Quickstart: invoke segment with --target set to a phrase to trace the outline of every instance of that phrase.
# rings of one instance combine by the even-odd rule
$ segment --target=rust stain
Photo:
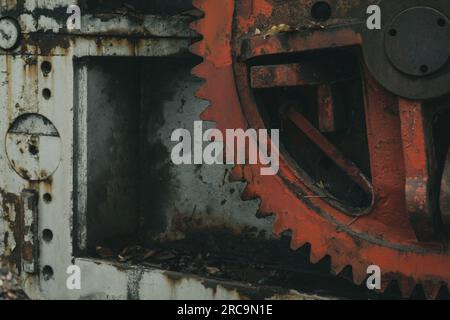
[[[366,267],[374,263],[391,276],[388,280],[397,278],[401,284],[411,278],[416,283],[424,283],[428,294],[432,296],[437,287],[435,279],[450,283],[449,263],[450,253],[441,251],[439,243],[418,242],[415,231],[408,217],[407,203],[420,203],[427,195],[427,178],[416,184],[405,184],[405,177],[418,178],[427,176],[426,165],[434,164],[427,159],[426,147],[429,142],[420,137],[425,130],[416,124],[405,131],[406,117],[402,120],[401,110],[406,110],[414,118],[412,105],[402,105],[398,114],[399,99],[380,86],[369,73],[365,65],[361,63],[364,85],[365,115],[374,199],[374,204],[368,216],[354,220],[348,219],[348,212],[332,207],[325,199],[317,198],[306,177],[294,167],[288,157],[281,156],[279,176],[261,176],[258,172],[258,167],[240,166],[232,176],[245,179],[248,184],[245,192],[261,198],[260,212],[264,215],[275,214],[274,233],[281,234],[289,229],[293,234],[292,248],[298,248],[307,243],[311,243],[311,261],[317,262],[329,253],[331,257],[333,272],[340,272],[351,263],[353,267],[353,280],[360,284],[366,276]],[[360,2],[353,0],[337,1],[327,1],[333,9],[333,16],[325,23],[309,22],[313,0],[290,1],[226,1],[216,4],[210,1],[198,0],[193,3],[204,12],[204,18],[194,23],[193,28],[203,36],[203,40],[191,47],[192,52],[204,58],[204,62],[194,69],[194,74],[206,80],[196,96],[211,102],[202,115],[203,120],[214,121],[219,129],[238,128],[266,128],[266,124],[254,99],[254,93],[249,85],[249,67],[266,63],[275,57],[282,63],[282,58],[297,56],[302,53],[328,49],[341,50],[352,50],[361,46],[362,39],[359,29],[354,26],[364,22],[364,9],[374,1]],[[299,32],[282,33],[264,37],[261,33],[278,24],[297,26]],[[406,134],[419,132],[419,136]],[[332,244],[326,239],[334,239]],[[304,195],[312,196],[307,200]]]
[[[5,191],[0,188],[0,198],[2,201],[1,206],[2,218],[9,231],[6,231],[4,239],[3,238],[4,243],[6,258],[9,264],[16,270],[20,270],[21,258],[21,251],[20,246],[22,235],[20,228],[20,223],[18,220],[20,216],[20,197],[14,194]],[[12,239],[10,233],[12,231]]]

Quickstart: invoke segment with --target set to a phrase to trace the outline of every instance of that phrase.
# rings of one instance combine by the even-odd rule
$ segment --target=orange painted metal
[[[401,121],[403,152],[404,157],[406,181],[405,185],[406,209],[409,215],[417,236],[422,241],[429,241],[438,240],[435,226],[437,217],[433,215],[437,210],[437,198],[433,199],[433,180],[432,173],[436,169],[432,167],[435,163],[431,127],[426,120],[426,107],[420,102],[416,102],[400,99],[399,104],[399,108]]]
[[[280,87],[286,87],[308,85],[316,85],[320,82],[314,80],[306,79],[301,76],[301,66],[298,64],[285,64],[287,65],[263,66],[253,66],[251,69],[251,74],[250,78],[251,82],[251,87],[255,89],[267,88]]]
[[[382,285],[384,290],[392,280],[396,280],[405,296],[410,295],[416,284],[420,283],[428,297],[435,297],[442,286],[446,286],[450,281],[450,252],[442,242],[422,242],[417,237],[414,225],[410,222],[411,205],[420,205],[426,197],[426,192],[414,193],[408,189],[414,174],[426,174],[425,164],[430,160],[425,154],[422,129],[416,132],[408,118],[412,117],[419,121],[424,121],[416,110],[422,109],[418,103],[401,101],[378,84],[361,62],[364,84],[365,112],[373,194],[373,203],[366,214],[356,219],[326,199],[317,196],[315,189],[304,175],[292,165],[292,160],[281,152],[279,175],[273,176],[261,176],[259,166],[237,166],[232,173],[232,178],[247,181],[244,194],[261,198],[260,213],[264,215],[275,214],[274,233],[279,234],[289,229],[292,233],[291,249],[297,249],[308,243],[311,247],[311,261],[315,263],[327,256],[331,257],[332,272],[339,274],[347,265],[352,267],[353,282],[361,284],[367,276],[367,267],[378,264],[382,271]],[[331,1],[338,16],[335,22],[339,27],[328,26],[268,36],[255,34],[257,30],[267,30],[273,25],[284,23],[284,19],[295,22],[294,15],[304,16],[314,1],[308,0],[299,0],[298,12],[293,12],[290,2],[278,2],[266,0],[247,0],[243,1],[225,0],[194,0],[194,5],[206,15],[191,26],[203,36],[203,40],[193,45],[191,51],[204,58],[203,62],[194,69],[192,73],[206,80],[196,96],[211,102],[202,115],[203,120],[214,121],[221,130],[237,128],[265,128],[264,122],[256,105],[249,79],[251,75],[248,66],[264,56],[317,50],[321,49],[357,47],[361,42],[361,36],[355,23],[343,27],[343,16],[349,15],[349,6],[362,11],[371,1],[345,1],[345,6],[338,1]],[[417,142],[419,151],[409,146]]]
[[[319,30],[315,30],[309,33],[305,36],[298,33],[286,34],[277,34],[269,37],[265,36],[256,36],[249,39],[245,39],[243,42],[242,59],[249,59],[263,56],[284,53],[292,53],[302,51],[311,51],[323,49],[337,48],[357,45],[361,44],[361,36],[352,29],[333,28],[329,32],[325,33]],[[336,39],[340,39],[340,41],[335,41]]]

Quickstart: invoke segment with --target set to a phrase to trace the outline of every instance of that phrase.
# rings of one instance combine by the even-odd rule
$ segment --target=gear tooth
[[[198,12],[197,19],[196,19],[189,24],[191,28],[201,34],[202,34],[201,32],[203,28],[204,24],[204,12],[201,10],[197,10],[199,9],[195,10]]]
[[[312,252],[311,250],[310,260],[311,264],[315,264],[313,265],[320,264],[328,264],[326,265],[330,266],[330,259],[329,255],[325,255],[321,257],[319,256],[321,255],[315,256],[314,257]]]
[[[205,70],[205,65],[206,64],[202,63],[196,66],[191,70],[191,74],[192,74],[200,78],[205,79],[207,75],[207,70]],[[202,85],[205,86],[205,85],[206,84]]]
[[[353,277],[353,282],[357,285],[359,286],[360,285],[365,281],[368,275],[367,274],[367,270],[364,270],[364,268],[358,268],[358,266],[355,266],[357,267],[352,269]]]
[[[382,278],[380,290],[381,293],[383,293],[390,287],[391,283],[391,281],[387,280],[383,278]]]
[[[340,275],[349,265],[349,261],[344,258],[344,257],[338,249],[333,246],[330,248],[329,246],[326,250],[331,259],[331,273],[335,275]]]
[[[190,28],[200,34],[201,34],[201,30],[202,22],[203,19],[199,18],[199,19],[194,21],[189,24]]]
[[[267,202],[261,202],[259,209],[261,212],[266,214],[267,216],[273,214],[273,209],[269,206]]]
[[[256,214],[256,217],[259,218],[265,218],[273,215],[274,214],[270,212],[266,212],[264,211],[258,210]]]
[[[203,11],[198,9],[194,7],[191,8],[193,9],[187,10],[182,12],[181,15],[186,16],[187,16],[199,19],[204,17],[204,13]]]
[[[443,284],[441,283],[436,283],[436,281],[433,281],[429,280],[431,281],[426,281],[422,282],[422,285],[426,298],[430,300],[435,300],[437,297]]]
[[[297,250],[305,246],[308,243],[304,240],[301,240],[295,237],[292,237],[291,244],[291,249],[293,250]]]
[[[206,1],[207,0],[192,0],[192,6],[202,11],[203,11],[202,9],[204,8]]]
[[[291,249],[296,250],[300,249],[301,248],[308,248],[308,256],[310,256],[311,251],[310,249],[311,245],[310,245],[308,237],[307,238],[305,234],[300,228],[296,228],[296,229],[292,231],[291,244]]]
[[[347,265],[342,268],[343,267],[338,267],[343,269],[341,271],[337,273],[338,276],[351,282],[354,283],[353,273],[353,269],[351,265]]]
[[[403,297],[408,298],[410,298],[416,286],[416,282],[412,279],[411,278],[401,277],[401,278],[397,280],[398,285],[401,293]]]
[[[243,181],[244,177],[243,166],[241,165],[236,165],[231,171],[229,176],[229,180],[230,182],[234,182]]]
[[[194,54],[199,56],[203,56],[204,49],[204,45],[203,41],[198,41],[189,46],[189,51]]]
[[[331,273],[335,275],[339,275],[343,272],[346,267],[346,264],[336,263],[333,258],[331,258]]]
[[[200,116],[200,119],[204,121],[209,121],[214,122],[215,120],[214,116],[213,115],[213,107],[211,106],[209,106],[203,110]]]
[[[197,7],[199,14],[199,16],[197,20],[193,21],[189,24],[190,28],[197,33],[199,37],[203,36],[204,17],[203,19],[204,11],[200,9],[203,7],[199,5],[199,7]],[[200,40],[190,45],[189,50],[191,52],[196,55],[201,56],[205,55],[204,54],[204,41]]]
[[[281,235],[281,234],[289,229],[284,220],[281,214],[277,214],[273,226],[273,231],[275,235]]]
[[[208,100],[207,86],[208,85],[204,84],[203,85],[199,87],[195,94],[197,98],[205,100]]]
[[[293,248],[298,248],[303,246],[307,244],[309,248],[310,263],[315,264],[321,263],[325,261],[326,258],[328,261],[329,268],[331,268],[331,257],[328,251],[328,247],[320,242],[318,243],[311,238],[311,235],[306,232],[302,232],[298,228],[298,223],[297,228],[293,229],[292,244]],[[339,265],[336,262],[335,264],[336,271],[341,271],[344,267],[348,265],[348,261],[342,261]],[[334,261],[339,262],[335,257]],[[340,255],[336,255],[337,257]]]
[[[242,199],[247,201],[248,200],[253,200],[258,198],[258,196],[256,194],[254,189],[251,184],[247,184],[247,185],[244,189],[241,195],[241,197]]]
[[[302,247],[306,244],[307,241],[301,236],[302,232],[297,228],[296,230],[292,230],[291,243],[291,248],[292,250],[296,250]]]
[[[340,255],[331,255],[331,270],[332,274],[346,277],[347,276],[342,274],[345,273],[345,269],[348,267],[348,262],[344,261],[343,260]]]
[[[326,248],[321,246],[315,246],[313,243],[311,246],[311,251],[310,260],[312,264],[316,264],[326,256],[327,256]]]
[[[300,240],[293,238],[292,237],[291,245],[291,249],[293,250],[297,250],[304,247],[307,243],[305,240]]]

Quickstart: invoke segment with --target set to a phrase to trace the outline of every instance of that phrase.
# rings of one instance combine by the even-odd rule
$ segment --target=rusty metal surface
[[[269,55],[294,53],[300,51],[312,51],[316,50],[354,46],[361,44],[361,35],[350,28],[342,29],[343,28],[329,28],[329,33],[324,33],[319,30],[310,30],[291,34],[287,33],[277,34],[269,37],[261,36],[255,36],[248,39],[246,38],[242,40],[242,59],[247,60]]]
[[[21,206],[20,215],[16,221],[20,226],[20,230],[18,232],[24,237],[21,240],[21,270],[31,274],[35,274],[39,272],[39,254],[38,215],[38,206],[39,196],[37,192],[33,190],[24,190],[21,195]]]
[[[432,139],[431,126],[427,120],[425,106],[420,102],[414,102],[399,100],[399,111],[401,120],[402,140],[405,168],[406,181],[405,185],[406,201],[406,210],[410,216],[410,220],[419,241],[430,241],[439,239],[439,234],[436,229],[435,222],[437,218],[437,198],[432,193],[437,186],[435,181],[433,181],[433,174],[436,170],[436,164],[435,153]]]
[[[159,283],[164,290],[158,297],[186,297],[186,286],[206,298],[250,298],[255,296],[220,284],[212,291],[204,280],[164,274],[158,271],[131,268],[84,259],[76,259],[90,275],[82,292],[61,292],[60,285],[66,281],[65,269],[77,254],[83,255],[109,236],[120,242],[120,233],[134,233],[146,241],[162,231],[164,236],[184,238],[186,234],[177,227],[176,218],[182,212],[192,216],[207,216],[206,228],[219,226],[230,228],[250,225],[269,233],[275,212],[274,231],[278,235],[289,229],[292,233],[291,248],[296,249],[307,243],[311,244],[311,261],[315,263],[327,256],[331,257],[331,271],[337,275],[351,265],[353,281],[359,285],[365,278],[367,265],[378,264],[385,274],[383,289],[393,280],[397,280],[404,295],[409,295],[417,283],[421,283],[430,298],[450,281],[450,253],[441,242],[423,242],[419,240],[443,238],[438,221],[446,218],[448,164],[441,183],[441,218],[431,208],[437,205],[436,179],[425,131],[415,126],[424,118],[413,110],[420,102],[405,102],[383,88],[374,78],[385,84],[377,72],[386,70],[369,57],[378,50],[363,32],[366,6],[379,1],[329,0],[333,10],[330,19],[314,19],[311,15],[313,1],[303,0],[299,3],[262,0],[233,1],[194,0],[194,4],[207,15],[188,28],[188,23],[200,17],[200,13],[180,12],[162,18],[158,10],[173,10],[176,2],[143,5],[136,2],[130,7],[114,1],[101,9],[98,2],[81,1],[84,22],[81,31],[66,30],[66,8],[72,1],[46,2],[26,0],[14,1],[2,0],[2,14],[17,18],[22,34],[18,46],[11,51],[0,51],[0,93],[0,130],[8,138],[7,148],[0,148],[0,211],[2,215],[0,252],[16,270],[20,271],[27,290],[34,297],[58,297],[145,298],[154,297],[147,283]],[[186,54],[188,46],[200,36],[204,39],[190,48],[205,60],[193,72],[206,81],[197,92],[198,97],[212,102],[202,113],[202,119],[214,121],[221,130],[233,128],[267,128],[269,122],[260,113],[253,89],[260,91],[291,88],[297,95],[274,94],[284,103],[272,104],[272,111],[284,121],[285,105],[295,101],[300,114],[290,114],[300,128],[291,128],[291,143],[300,151],[307,143],[301,136],[301,131],[331,162],[318,157],[316,162],[338,172],[332,181],[351,180],[362,190],[357,191],[347,182],[333,186],[322,178],[315,178],[311,168],[287,153],[282,155],[282,166],[279,176],[260,176],[258,167],[239,166],[230,174],[234,179],[246,181],[247,185],[230,185],[225,182],[231,168],[213,169],[193,167],[185,170],[169,168],[163,157],[170,146],[161,142],[175,128],[193,121],[206,104],[190,96],[201,83],[187,77],[186,65],[173,73],[173,80],[161,68],[143,64],[150,76],[116,84],[117,99],[107,101],[116,75],[99,64],[89,67],[89,61],[115,57],[143,59],[151,58],[167,69]],[[141,108],[151,104],[153,120],[135,127],[142,131],[136,133],[127,125],[146,113],[112,114],[128,107],[125,97],[141,95]],[[153,185],[157,186],[142,207],[156,203],[159,209],[138,214],[136,206],[140,184]],[[341,55],[360,62],[357,68],[333,69],[334,61],[342,62]],[[41,136],[60,139],[42,157],[37,153],[47,150],[35,136]],[[25,114],[50,120],[37,126],[22,121]],[[144,84],[150,84],[167,95],[158,100]],[[136,135],[151,146],[125,144]],[[42,241],[44,230],[54,230],[54,241]],[[285,297],[291,293],[274,291],[261,297]],[[262,198],[251,202],[238,202],[240,192],[249,198]],[[161,156],[152,162],[149,157],[139,160],[139,153]],[[158,171],[134,172],[150,164]],[[95,122],[98,109],[105,116],[97,127]],[[342,99],[345,90],[351,91],[356,99]],[[175,187],[174,198],[164,196],[169,187]],[[409,217],[418,215],[425,219],[411,224]],[[107,154],[117,154],[115,161],[107,162]],[[90,132],[98,133],[97,140],[88,140]],[[181,0],[177,2],[184,10],[191,7]],[[352,122],[362,122],[355,134]],[[120,134],[113,132],[122,125],[127,128]],[[354,209],[365,214],[355,220]],[[88,176],[88,166],[99,175]],[[359,115],[340,119],[342,113]],[[126,75],[136,68],[117,71]],[[420,85],[435,94],[433,86]],[[257,220],[253,213],[257,211],[264,220]],[[164,64],[158,58],[174,59]],[[366,60],[358,54],[362,46]],[[97,235],[88,237],[88,228]],[[358,198],[354,204],[346,198]],[[36,273],[45,269],[45,277]],[[133,156],[120,156],[129,151]],[[86,213],[96,211],[98,216]]]
[[[450,261],[450,252],[442,249],[440,242],[420,242],[407,215],[415,210],[409,205],[431,198],[435,199],[436,181],[431,177],[432,184],[418,193],[405,185],[405,177],[413,180],[434,169],[434,165],[427,151],[422,152],[418,162],[408,157],[408,150],[417,144],[429,147],[430,140],[417,140],[414,136],[421,133],[414,127],[401,131],[401,126],[407,124],[400,119],[415,112],[410,108],[416,103],[402,104],[398,97],[382,88],[362,62],[360,66],[362,71],[364,120],[366,126],[367,146],[370,157],[370,174],[374,192],[373,202],[367,215],[355,220],[347,216],[349,210],[333,207],[326,198],[317,193],[317,181],[314,186],[300,163],[293,164],[290,155],[282,155],[280,174],[275,177],[260,176],[254,167],[240,166],[235,169],[234,176],[247,182],[246,193],[261,198],[260,213],[264,215],[275,214],[274,232],[279,234],[287,230],[292,230],[292,248],[298,248],[307,243],[311,243],[311,261],[317,262],[327,255],[331,257],[332,272],[339,274],[347,265],[352,265],[353,281],[360,284],[364,279],[367,266],[374,264],[379,265],[385,275],[383,288],[387,287],[390,280],[397,280],[404,296],[409,296],[417,283],[421,283],[428,297],[435,297],[442,286],[446,286],[450,279],[448,268]],[[203,40],[192,46],[192,51],[204,58],[204,62],[194,69],[194,73],[207,81],[196,95],[211,102],[204,112],[202,119],[216,122],[219,129],[234,128],[265,128],[269,124],[260,113],[261,100],[254,101],[255,94],[249,86],[248,63],[256,70],[258,64],[267,64],[274,61],[282,65],[284,55],[290,54],[290,63],[295,52],[301,64],[302,54],[328,49],[350,50],[363,46],[366,53],[377,54],[377,46],[366,47],[362,32],[364,28],[359,16],[372,1],[348,2],[344,3],[331,1],[333,16],[325,22],[311,23],[307,15],[312,6],[312,1],[301,1],[302,5],[290,3],[276,3],[260,0],[240,2],[230,0],[217,3],[205,0],[196,0],[195,5],[205,13],[205,18],[193,23],[193,28],[203,35]],[[272,33],[273,27],[283,23],[295,27],[288,30]],[[369,61],[370,70],[378,75],[387,70]],[[429,231],[436,237],[441,237],[439,228],[434,225]],[[433,92],[427,84],[423,84],[417,91],[423,92],[426,88]],[[435,212],[428,211],[428,225]],[[299,103],[299,110],[307,110],[304,104]],[[407,132],[414,132],[409,141]],[[223,37],[215,37],[219,30]],[[426,224],[417,227],[427,229]]]
[[[74,155],[74,145],[79,142],[74,138],[75,109],[87,105],[88,93],[84,91],[90,80],[93,85],[91,96],[95,96],[95,77],[86,78],[78,64],[81,60],[96,57],[127,57],[131,59],[153,58],[156,64],[161,62],[160,58],[175,59],[187,56],[188,46],[197,36],[187,25],[196,17],[188,13],[178,13],[164,17],[151,8],[143,13],[134,14],[123,10],[123,3],[117,5],[117,12],[105,10],[96,11],[92,6],[83,11],[84,24],[80,32],[68,32],[65,28],[67,1],[36,3],[32,1],[1,1],[2,12],[18,19],[22,32],[21,38],[17,48],[11,51],[0,51],[0,94],[2,101],[0,108],[0,131],[11,138],[8,148],[0,148],[0,211],[2,219],[0,225],[0,256],[5,257],[13,269],[21,272],[21,280],[27,293],[34,298],[76,298],[96,292],[97,288],[87,287],[79,292],[70,292],[65,289],[67,267],[72,264],[74,256],[74,242],[83,237],[83,217],[76,221],[74,208],[82,208],[82,201],[76,202],[74,181],[80,181],[75,175],[81,167],[74,159],[85,155],[86,149],[81,146],[79,154]],[[164,229],[176,210],[187,212],[211,213],[210,207],[219,208],[221,216],[226,212],[256,211],[256,204],[242,204],[238,203],[240,186],[233,186],[223,192],[223,198],[207,202],[208,193],[218,189],[228,169],[214,170],[202,170],[192,167],[177,181],[184,190],[194,187],[192,181],[199,181],[193,190],[203,190],[204,198],[202,205],[195,208],[181,196],[191,197],[185,192],[179,192],[179,200],[173,203],[173,207],[164,207],[160,214],[167,214],[167,222],[161,218],[156,227],[149,222],[145,226],[150,233],[152,227]],[[178,127],[178,121],[193,121],[201,110],[194,109],[198,102],[192,94],[199,82],[190,76],[188,66],[177,81],[186,80],[184,84],[164,82],[167,87],[174,85],[165,97],[145,102],[159,106],[157,120],[166,118],[161,106],[170,106],[172,125]],[[60,151],[46,149],[36,138],[51,139],[60,137]],[[170,126],[163,130],[159,128],[161,137],[156,136],[154,143],[170,142]],[[126,287],[111,286],[111,296],[126,294]],[[247,219],[259,227],[269,229],[269,223],[260,222],[253,216]],[[107,273],[109,279],[119,278],[124,271],[115,269]],[[197,177],[203,175],[213,177],[217,184],[206,184]],[[129,215],[122,214],[123,220],[109,226],[126,225],[125,220]],[[98,265],[94,263],[86,273],[98,272]],[[174,93],[175,88],[186,86],[184,93]],[[87,133],[85,127],[76,133],[85,138]],[[234,197],[236,201],[220,204],[227,197]],[[186,104],[186,112],[179,106]],[[115,192],[112,183],[109,192]],[[39,249],[39,260],[35,258]],[[175,171],[174,179],[180,173]],[[52,237],[46,236],[50,230]],[[127,96],[122,90],[123,99]],[[146,90],[149,95],[155,92]],[[35,119],[46,121],[27,121]],[[116,104],[123,100],[117,99]]]
[[[19,285],[20,281],[19,277],[11,271],[7,264],[2,262],[0,265],[0,300],[29,300],[25,293],[21,290]]]
[[[151,268],[138,266],[126,266],[122,264],[102,260],[82,259],[77,259],[76,263],[86,270],[98,270],[95,272],[88,274],[86,291],[90,293],[81,297],[84,299],[111,299],[115,300],[122,299],[163,300],[185,300],[190,299],[194,296],[201,300],[209,300],[213,299],[222,300],[276,299],[283,300],[328,300],[334,298],[320,295],[302,293],[295,290],[287,290],[269,286],[263,287],[240,283],[232,281],[226,281],[169,271],[156,270]],[[119,274],[112,285],[108,280],[113,272]],[[120,290],[125,287],[127,291]],[[155,287],[159,289],[154,291]]]
[[[316,83],[312,80],[308,80],[304,79],[301,75],[301,66],[297,64],[291,64],[289,65],[261,66],[255,66],[251,68],[251,84],[252,88],[256,89],[260,88],[283,87],[296,86],[301,85],[305,85],[309,84],[313,85]]]

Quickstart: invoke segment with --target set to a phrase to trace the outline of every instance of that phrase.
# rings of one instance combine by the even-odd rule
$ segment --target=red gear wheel
[[[292,234],[292,249],[297,249],[306,244],[311,244],[311,260],[314,264],[328,255],[331,259],[331,272],[338,274],[351,265],[353,281],[360,285],[367,277],[367,267],[378,264],[382,272],[382,291],[395,279],[404,296],[409,296],[417,284],[421,284],[427,297],[434,298],[443,286],[447,287],[450,279],[450,253],[441,240],[428,241],[427,199],[429,172],[423,103],[399,98],[381,87],[366,67],[362,67],[365,107],[365,117],[370,158],[371,182],[366,185],[372,192],[372,204],[367,211],[352,215],[339,205],[317,196],[317,191],[287,155],[281,151],[279,173],[275,176],[262,176],[258,165],[237,166],[233,171],[232,178],[247,181],[243,198],[261,198],[260,212],[264,215],[275,214],[274,233],[279,234],[289,230]],[[196,94],[200,98],[211,102],[200,118],[206,121],[214,121],[220,130],[239,128],[267,128],[256,104],[249,84],[250,70],[248,61],[255,61],[262,56],[344,47],[359,48],[362,42],[362,34],[352,27],[338,28],[317,24],[302,31],[287,32],[285,20],[291,21],[309,15],[314,0],[298,0],[298,9],[292,11],[292,1],[260,0],[194,0],[194,6],[205,13],[203,17],[192,24],[193,29],[203,36],[202,40],[192,45],[191,51],[205,59],[192,72],[206,81]],[[365,12],[365,7],[374,1],[330,1],[338,17],[329,23],[341,23],[340,18],[353,12]],[[286,115],[299,127],[308,126],[301,114],[290,108]],[[340,165],[364,185],[363,175],[344,159]],[[314,143],[325,143],[325,149],[331,146],[312,128],[306,129]],[[267,30],[277,32],[272,26],[282,25],[280,35],[261,34]],[[423,235],[426,241],[417,240]]]

